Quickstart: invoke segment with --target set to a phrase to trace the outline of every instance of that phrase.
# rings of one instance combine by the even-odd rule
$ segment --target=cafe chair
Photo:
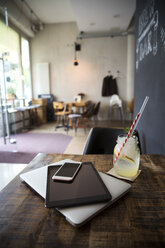
[[[89,108],[90,110],[90,108],[93,104],[94,103],[90,100],[86,101],[85,107],[85,111],[84,112],[88,111]]]
[[[133,121],[133,117],[134,103],[134,98],[132,98],[131,101],[129,101],[127,105],[126,110],[127,119],[131,120],[132,121]]]
[[[93,103],[91,103],[88,107],[86,111],[81,115],[83,117],[81,119],[83,123],[84,127],[84,130],[86,134],[86,132],[87,124],[89,123],[90,119],[94,116],[95,104]]]
[[[101,102],[99,101],[95,106],[93,113],[94,120],[95,119],[99,119],[97,118],[100,107]]]
[[[95,104],[90,101],[89,101],[87,105],[88,107],[85,112],[80,114],[81,113],[73,113],[68,115],[68,131],[71,125],[72,128],[74,126],[75,131],[75,135],[77,135],[77,129],[79,125],[80,120],[82,120],[82,124],[84,125],[84,130],[86,134],[87,121],[88,122],[90,118],[94,116],[94,111],[97,114],[95,111],[96,110],[95,108]]]
[[[68,125],[67,120],[67,116],[72,113],[72,103],[55,102],[54,103],[53,101],[54,114],[58,121],[59,119],[61,120],[61,124],[56,126],[55,129],[55,130],[59,128],[66,128],[67,131]]]
[[[114,110],[118,110],[120,111],[120,115],[122,122],[124,119],[123,106],[122,101],[118,95],[115,94],[111,96],[109,102],[109,116],[111,120],[112,111],[113,112]]]
[[[84,149],[83,154],[113,154],[113,151],[116,144],[116,142],[118,135],[123,134],[125,134],[123,129],[108,128],[100,127],[95,127],[91,129],[87,138],[86,144]]]

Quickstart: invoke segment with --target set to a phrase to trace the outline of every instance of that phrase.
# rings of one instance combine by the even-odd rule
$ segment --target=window
[[[0,45],[0,56],[3,60],[4,67],[3,69],[4,77],[0,77],[5,78],[6,96],[8,98],[20,98],[18,99],[27,98],[31,98],[31,82],[30,69],[29,46],[29,41],[22,37],[20,39],[20,36],[16,31],[11,28],[6,26],[1,20],[0,22],[0,30],[1,34]],[[4,84],[1,85],[2,91],[2,98],[5,98],[5,93]]]
[[[29,42],[25,38],[21,38],[21,47],[22,69],[22,79],[24,83],[23,84],[23,94],[26,99],[30,99],[32,97],[31,90],[31,82],[30,65],[30,61]]]

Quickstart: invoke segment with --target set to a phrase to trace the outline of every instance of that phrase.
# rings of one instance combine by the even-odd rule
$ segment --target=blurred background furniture
[[[122,101],[118,95],[115,94],[110,97],[109,105],[110,103],[109,108],[109,116],[111,120],[112,113],[114,110],[118,110],[120,111],[120,115],[122,122],[124,119],[123,106]]]
[[[98,117],[98,114],[100,107],[101,102],[99,101],[95,106],[93,113],[94,120],[95,118],[97,121]]]
[[[21,112],[22,116],[23,130],[25,129],[25,112],[28,111],[29,117],[29,129],[33,128],[32,127],[32,126],[36,126],[40,123],[38,122],[39,120],[39,114],[38,112],[41,106],[39,105],[41,104],[37,104],[36,102],[36,105],[33,101],[33,104],[29,106],[18,107],[14,109],[16,109],[16,110]]]
[[[46,109],[47,99],[32,99],[19,98],[15,99],[1,99],[1,103],[2,103],[0,111],[0,136],[3,136],[5,141],[5,139],[9,139],[10,141],[10,134],[14,134],[33,128],[33,127],[41,124],[45,124],[47,122],[46,113]]]
[[[90,101],[90,103],[89,103],[87,108],[85,112],[82,114],[82,119],[81,117],[82,123],[84,126],[84,130],[86,133],[87,124],[92,117],[94,116],[95,104],[94,103]]]
[[[77,102],[84,102],[84,100],[85,94],[83,93],[79,93],[74,97],[74,101]]]
[[[53,104],[54,98],[53,94],[39,94],[38,97],[43,99],[47,99],[46,111],[47,121],[50,122],[54,120],[54,113]]]
[[[86,101],[86,111],[91,105],[92,104],[94,103],[90,100]]]
[[[38,99],[34,99],[32,100],[32,104],[31,106],[35,105],[39,105],[38,110],[37,108],[37,112],[36,114],[36,109],[34,109],[32,113],[34,115],[31,115],[31,123],[34,124],[38,124],[38,125],[47,123],[47,115],[46,111],[47,105],[47,99],[46,99],[36,98]]]
[[[73,102],[72,105],[74,109],[75,107],[75,111],[74,112],[78,114],[83,114],[84,113],[87,106],[87,102],[82,101],[80,102]]]
[[[75,135],[77,135],[77,131],[79,119],[83,116],[80,114],[76,114],[72,113],[74,114],[69,114],[68,117],[68,128],[67,132],[69,130],[70,126],[70,119],[71,121],[71,126],[73,127],[74,125],[75,131]]]
[[[134,104],[134,98],[132,98],[130,102],[129,100],[126,110],[126,112],[128,116],[128,119],[133,120],[133,116]]]
[[[54,100],[53,104],[54,114],[56,118],[57,116],[57,122],[58,122],[60,118],[61,124],[62,125],[58,125],[55,127],[55,131],[58,128],[63,128],[63,127],[67,129],[68,129],[67,116],[72,113],[72,103],[56,102]]]
[[[78,93],[78,97],[79,95],[81,97],[81,101],[83,101],[85,97],[86,94],[84,93]]]
[[[113,154],[113,151],[116,144],[116,142],[118,135],[123,134],[125,133],[123,129],[105,128],[99,127],[95,127],[91,129],[87,139],[86,144],[84,149],[83,154]]]

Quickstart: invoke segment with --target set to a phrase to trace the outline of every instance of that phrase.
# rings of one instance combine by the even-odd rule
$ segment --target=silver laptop
[[[109,202],[90,204],[81,206],[65,208],[58,208],[57,210],[65,217],[68,222],[74,226],[79,227],[83,225],[84,224],[113,203],[129,191],[131,187],[131,185],[125,182],[110,176],[104,173],[100,172],[99,173],[106,186],[110,192],[112,196],[112,198]],[[58,165],[64,162],[74,162],[73,160],[67,159],[66,160],[60,161],[54,164],[48,165],[20,175],[21,180],[25,182],[41,196],[45,199],[46,195],[47,173],[47,167],[49,166],[53,166]]]

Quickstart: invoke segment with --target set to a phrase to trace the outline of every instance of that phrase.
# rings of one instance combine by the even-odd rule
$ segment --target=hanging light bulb
[[[78,66],[79,65],[76,54],[77,50],[77,44],[75,42],[75,53],[74,64],[73,62],[74,66]]]
[[[74,61],[74,66],[75,66],[79,65],[78,61],[76,57],[76,55]]]

